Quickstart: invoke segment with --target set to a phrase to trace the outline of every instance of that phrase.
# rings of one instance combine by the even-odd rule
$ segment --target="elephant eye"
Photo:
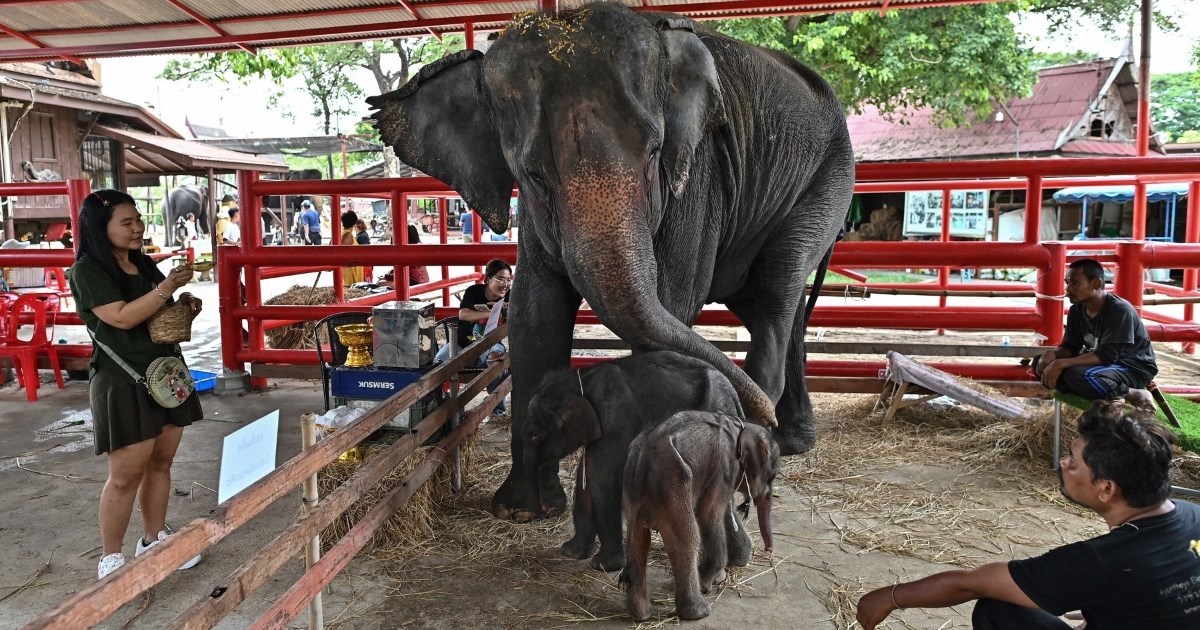
[[[531,192],[544,200],[548,187],[543,176],[536,171],[531,169],[526,172],[525,180],[531,189]]]
[[[528,435],[528,439],[535,445],[540,444],[543,440],[543,436],[536,433],[530,432]]]

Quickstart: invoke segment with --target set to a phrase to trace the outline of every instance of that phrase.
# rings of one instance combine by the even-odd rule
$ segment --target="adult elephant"
[[[383,138],[403,161],[450,184],[498,234],[507,227],[509,197],[515,179],[523,221],[519,247],[519,278],[511,292],[513,406],[512,469],[493,500],[494,513],[519,520],[562,507],[566,502],[553,465],[540,468],[536,485],[522,473],[521,441],[528,399],[544,374],[568,365],[574,321],[582,296],[610,329],[638,351],[671,350],[701,359],[720,369],[734,385],[748,418],[778,426],[775,433],[784,453],[806,452],[815,442],[812,411],[804,380],[805,280],[830,251],[853,194],[854,162],[843,111],[832,89],[820,76],[788,56],[737,42],[673,14],[634,12],[620,5],[601,3],[557,15],[527,14],[508,25],[486,54],[467,50],[428,65],[398,91],[368,99]],[[752,337],[744,371],[689,327],[709,301],[724,303],[748,327]]]
[[[193,214],[196,218],[198,228],[202,233],[209,234],[209,212],[208,187],[182,185],[170,191],[167,195],[162,208],[162,214],[166,234],[165,239],[165,247],[175,247],[184,244],[177,236],[175,228],[177,221],[181,218],[186,218],[189,213]]]

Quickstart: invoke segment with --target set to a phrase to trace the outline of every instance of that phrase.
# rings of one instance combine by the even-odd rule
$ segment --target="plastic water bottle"
[[[1005,347],[1007,347],[1011,345],[1011,341],[1009,336],[1003,336],[1001,340],[1001,345]]]

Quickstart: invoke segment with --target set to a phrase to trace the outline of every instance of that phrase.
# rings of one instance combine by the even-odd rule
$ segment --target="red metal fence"
[[[991,331],[1031,331],[1053,344],[1061,340],[1065,264],[1083,250],[1116,268],[1115,292],[1140,307],[1146,287],[1174,298],[1196,298],[1200,254],[1200,158],[1028,159],[937,163],[862,164],[858,168],[857,193],[943,191],[941,239],[933,242],[841,242],[835,249],[832,266],[852,269],[939,268],[937,283],[876,285],[944,289],[937,305],[904,307],[819,303],[811,323],[815,327],[913,328]],[[474,273],[451,278],[451,266],[481,265],[495,256],[515,261],[516,247],[511,243],[448,244],[445,228],[448,188],[432,178],[321,181],[267,181],[245,172],[238,178],[244,216],[259,217],[262,196],[309,194],[387,198],[391,203],[392,243],[373,246],[280,247],[263,245],[261,221],[245,221],[241,246],[217,248],[223,367],[241,372],[250,364],[312,365],[316,359],[311,351],[265,348],[264,330],[298,321],[315,320],[344,310],[369,310],[374,303],[440,291],[439,317],[455,314],[450,288],[476,279]],[[1124,241],[1038,242],[1043,200],[1047,189],[1093,183],[1134,185],[1133,239]],[[341,295],[340,269],[356,265],[395,268],[396,290],[347,303],[312,306],[263,304],[261,280],[324,269],[333,270],[335,292]],[[1027,199],[1023,242],[950,241],[950,190],[1025,190]],[[1189,182],[1184,243],[1145,242],[1146,184],[1165,181]],[[1186,303],[1179,318],[1150,308],[1142,312],[1152,339],[1190,344],[1200,340],[1193,304]],[[407,210],[409,197],[439,198],[440,244],[420,245],[407,244]],[[1036,268],[1037,282],[1022,284],[977,281],[967,284],[951,281],[952,268]],[[958,292],[1031,288],[1036,296],[1033,305],[963,305],[953,303]],[[71,252],[0,250],[0,266],[65,266],[71,263]],[[875,376],[881,363],[810,360],[810,376]],[[0,194],[72,194],[72,213],[86,192],[86,183],[74,183],[0,186]],[[1028,378],[1017,365],[957,367],[955,373],[999,380]],[[415,287],[407,286],[407,267],[411,265],[441,266],[443,279]],[[1146,269],[1184,269],[1181,286],[1144,281]],[[730,312],[705,309],[697,324],[739,326]],[[579,323],[599,323],[591,311],[582,311]],[[67,356],[85,356],[89,347],[67,348]],[[246,287],[244,301],[238,287],[244,273]],[[241,341],[243,321],[250,333],[247,342]],[[77,323],[70,314],[61,323]]]

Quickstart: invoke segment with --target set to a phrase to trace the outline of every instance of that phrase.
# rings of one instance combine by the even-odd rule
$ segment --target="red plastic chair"
[[[59,297],[52,293],[29,293],[21,295],[9,308],[6,330],[0,348],[0,356],[7,356],[12,359],[19,386],[25,387],[27,398],[30,402],[37,401],[37,390],[40,384],[38,374],[37,355],[44,351],[49,358],[59,389],[65,388],[56,347],[54,343],[54,314],[58,311]],[[19,334],[23,319],[34,327],[29,340],[21,339]]]

